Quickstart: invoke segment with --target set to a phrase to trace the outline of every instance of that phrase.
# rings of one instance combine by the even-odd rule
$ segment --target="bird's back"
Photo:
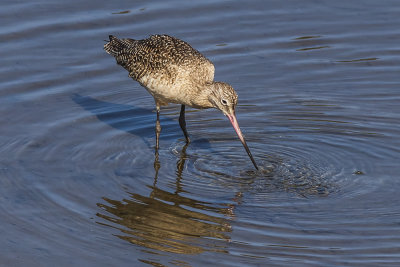
[[[199,52],[187,43],[179,39],[166,35],[153,35],[148,38],[143,40],[123,39],[119,39],[110,35],[110,41],[104,45],[105,51],[115,57],[118,64],[124,67],[129,72],[129,76],[146,86],[148,82],[149,78],[158,80],[162,79],[167,80],[173,85],[177,79],[187,79],[185,82],[205,83],[214,81],[214,67],[212,63]]]

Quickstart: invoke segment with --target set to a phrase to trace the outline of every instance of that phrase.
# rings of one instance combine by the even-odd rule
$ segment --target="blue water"
[[[400,261],[400,213],[398,193],[400,189],[400,90],[400,5],[395,1],[253,1],[249,2],[221,1],[137,1],[133,3],[116,1],[57,2],[45,0],[33,3],[26,1],[3,1],[0,13],[0,208],[1,266],[274,266],[397,266]],[[179,106],[171,105],[162,109],[159,159],[155,160],[155,106],[152,97],[103,51],[104,40],[110,35],[140,39],[156,33],[165,33],[185,40],[215,63],[217,80],[230,83],[239,95],[237,117],[253,155],[262,169],[256,172],[228,120],[217,110],[187,110],[187,125],[192,141],[187,147],[178,122]]]

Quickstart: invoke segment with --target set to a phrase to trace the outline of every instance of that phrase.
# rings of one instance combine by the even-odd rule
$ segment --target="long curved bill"
[[[234,112],[232,113],[234,114],[228,114],[226,115],[229,119],[238,136],[246,151],[252,162],[254,166],[257,170],[259,169],[251,153],[243,136],[239,126]]]

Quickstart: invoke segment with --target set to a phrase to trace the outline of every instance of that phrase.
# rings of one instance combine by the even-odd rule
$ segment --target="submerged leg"
[[[156,153],[158,153],[159,145],[159,138],[161,130],[160,119],[159,121],[160,111],[160,106],[157,105],[156,110],[157,114],[156,125],[155,129],[156,131]]]
[[[185,105],[181,105],[181,109],[179,119],[179,123],[182,130],[184,134],[186,141],[186,143],[190,143],[189,135],[188,134],[186,129],[185,114]]]

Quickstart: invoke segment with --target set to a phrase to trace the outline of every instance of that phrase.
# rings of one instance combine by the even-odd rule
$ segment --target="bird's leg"
[[[185,114],[185,105],[181,105],[181,109],[179,119],[179,123],[182,130],[184,134],[186,141],[186,143],[190,143],[189,135],[188,134],[186,129]]]
[[[161,126],[159,118],[160,116],[160,107],[161,106],[157,105],[156,110],[157,115],[156,124],[156,128],[155,126],[156,132],[156,152],[158,155],[159,143],[159,138],[161,130]]]
[[[160,168],[159,155],[159,138],[161,130],[160,119],[159,121],[160,113],[160,107],[157,103],[156,105],[156,111],[157,115],[156,124],[155,130],[156,128],[156,140],[155,155],[154,166],[155,172],[154,187],[156,184],[158,176],[158,172]]]

